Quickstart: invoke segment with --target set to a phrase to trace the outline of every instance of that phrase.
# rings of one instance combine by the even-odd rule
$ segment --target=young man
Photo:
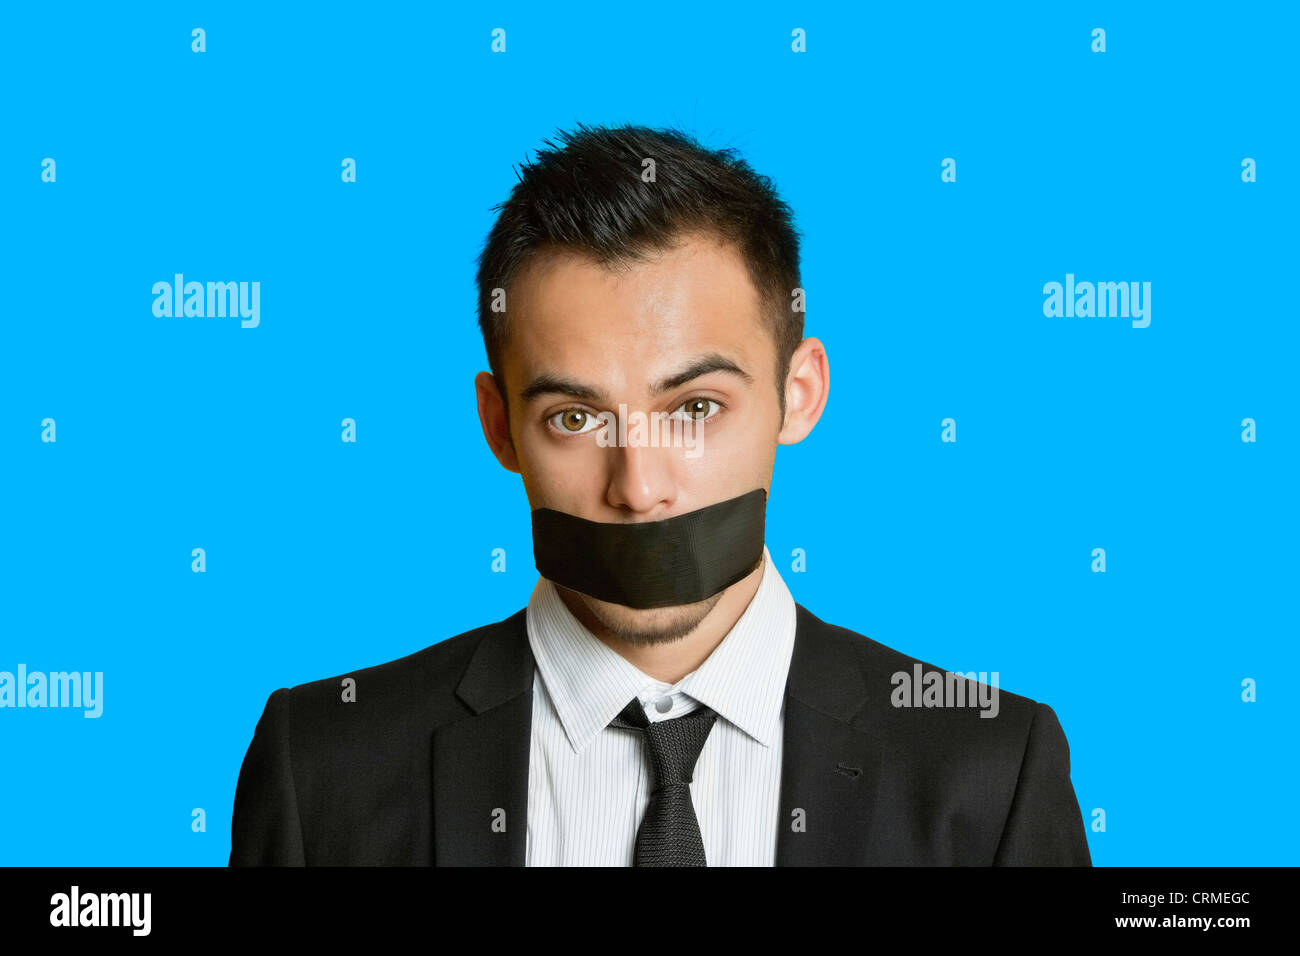
[[[479,263],[479,318],[491,370],[475,379],[484,438],[503,467],[520,474],[532,513],[534,558],[541,575],[526,609],[396,661],[356,672],[357,701],[342,702],[342,676],[273,692],[241,769],[234,809],[231,864],[639,865],[1091,864],[1082,819],[1070,780],[1067,741],[1049,706],[992,688],[993,708],[968,706],[991,691],[822,620],[794,601],[763,542],[763,522],[777,445],[800,442],[816,424],[827,402],[830,371],[822,342],[803,335],[798,234],[770,183],[729,151],[711,152],[677,131],[579,127],[524,168],[489,237]]]

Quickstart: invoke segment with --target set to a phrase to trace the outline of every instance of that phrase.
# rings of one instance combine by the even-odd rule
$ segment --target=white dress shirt
[[[689,787],[709,866],[770,866],[775,865],[782,757],[785,686],[795,639],[796,605],[764,546],[762,578],[756,594],[728,634],[698,668],[672,685],[653,679],[593,635],[566,607],[548,578],[539,578],[526,611],[527,633],[535,660],[527,815],[526,866],[632,866],[636,832],[649,801],[651,783],[643,735],[607,727],[634,696],[639,699],[650,722],[675,718],[706,704],[719,714],[700,755]]]

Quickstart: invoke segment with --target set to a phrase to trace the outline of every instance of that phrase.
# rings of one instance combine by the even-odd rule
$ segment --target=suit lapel
[[[864,681],[861,662],[853,643],[859,636],[826,624],[796,602],[796,638],[786,688],[780,808],[776,866],[866,864],[872,814],[882,766],[880,741],[852,724],[852,718],[865,704],[869,693]]]
[[[471,710],[471,715],[434,731],[432,750],[434,833],[434,866],[524,866],[526,861],[527,808],[534,660],[527,638],[525,608],[495,626],[481,639],[456,690],[457,697]]]
[[[869,698],[855,644],[859,636],[824,623],[796,602],[796,637],[786,688],[776,865],[866,865],[876,791],[882,770],[882,752],[877,739],[851,722]],[[526,608],[497,624],[482,638],[455,692],[472,714],[434,731],[432,749],[435,865],[524,866],[526,861],[527,807],[534,663],[526,632]]]

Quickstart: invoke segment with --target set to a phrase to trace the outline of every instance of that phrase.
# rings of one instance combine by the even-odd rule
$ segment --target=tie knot
[[[610,725],[641,731],[645,738],[654,776],[652,792],[671,786],[689,784],[693,778],[693,770],[718,714],[705,705],[684,716],[651,723],[646,716],[639,700],[634,698]]]

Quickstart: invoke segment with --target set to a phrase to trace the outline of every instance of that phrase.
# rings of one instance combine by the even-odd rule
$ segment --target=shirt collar
[[[633,698],[650,691],[656,694],[680,691],[712,709],[766,747],[776,742],[787,677],[794,644],[796,617],[794,601],[764,545],[762,574],[757,592],[736,623],[701,666],[672,686],[652,678],[593,635],[567,608],[550,580],[540,576],[526,611],[528,639],[542,679],[574,752],[581,752]]]

